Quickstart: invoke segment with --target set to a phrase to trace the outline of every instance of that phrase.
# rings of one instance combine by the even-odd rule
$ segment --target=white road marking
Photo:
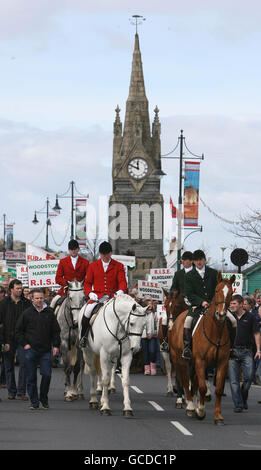
[[[152,401],[147,402],[149,403],[158,411],[164,411],[164,410],[160,405],[159,406],[156,402]]]
[[[260,449],[261,447],[261,445],[254,445],[248,444],[250,445],[244,444],[238,444],[241,446],[245,448],[247,448]]]
[[[171,421],[172,426],[173,425],[180,431],[185,435],[192,436],[192,433],[189,432],[191,431],[189,431],[178,422],[176,421]]]
[[[143,390],[142,392],[138,387],[134,386],[131,386],[131,388],[135,391],[140,394],[143,394]]]

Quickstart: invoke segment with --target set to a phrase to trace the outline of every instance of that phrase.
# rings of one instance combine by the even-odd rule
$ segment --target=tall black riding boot
[[[87,341],[87,335],[89,328],[90,318],[88,318],[83,315],[82,320],[81,330],[81,334],[80,347],[86,347]]]
[[[183,332],[183,336],[184,348],[182,355],[182,358],[187,360],[191,360],[192,356],[191,343],[192,345],[192,334],[191,329],[187,328],[184,328]]]

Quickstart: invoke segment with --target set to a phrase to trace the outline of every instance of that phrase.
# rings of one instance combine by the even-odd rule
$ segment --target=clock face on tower
[[[131,177],[137,180],[144,178],[147,175],[148,171],[148,165],[146,161],[143,159],[138,157],[133,159],[128,163],[128,172]]]

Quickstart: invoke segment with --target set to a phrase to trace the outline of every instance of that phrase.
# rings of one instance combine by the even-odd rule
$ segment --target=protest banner
[[[6,251],[5,254],[5,259],[11,261],[18,261],[16,260],[22,261],[26,260],[26,254],[23,252],[10,251]],[[1,252],[0,255],[0,260],[4,259],[3,258],[3,252]]]
[[[150,276],[150,281],[155,282],[160,286],[166,288],[166,289],[170,289],[172,284],[174,273],[174,269],[170,268],[156,268],[154,269],[150,269],[150,273],[149,278]]]
[[[32,261],[27,264],[28,268],[28,272],[29,288],[46,287],[50,287],[52,288],[56,286],[55,279],[57,268],[60,260],[43,260],[41,261]]]
[[[163,292],[161,287],[156,283],[149,281],[138,280],[138,295],[140,298],[144,298],[145,296],[149,296],[154,300],[163,301]]]
[[[136,260],[135,256],[119,255],[112,255],[112,259],[113,259],[121,263],[125,266],[131,267],[135,267],[135,260]]]
[[[160,319],[165,320],[164,323],[165,324],[167,324],[167,317],[166,308],[164,304],[159,304],[158,303],[157,308],[155,315],[155,318],[157,326],[157,332],[159,329],[159,325]]]
[[[26,261],[28,262],[42,260],[52,260],[59,259],[59,254],[55,253],[50,253],[43,249],[27,243],[26,246]]]
[[[28,269],[27,265],[16,263],[16,278],[21,281],[23,286],[28,286]]]
[[[227,279],[231,279],[231,278],[234,274],[236,277],[236,279],[232,286],[233,290],[233,294],[237,294],[242,295],[243,287],[243,274],[237,273],[222,273],[222,278]]]

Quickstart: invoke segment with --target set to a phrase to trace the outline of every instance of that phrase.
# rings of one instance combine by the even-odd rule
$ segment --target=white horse
[[[133,355],[140,350],[141,337],[146,321],[146,313],[147,307],[144,308],[137,304],[133,298],[125,294],[120,294],[105,303],[101,308],[92,326],[92,331],[89,331],[87,345],[83,350],[84,359],[87,365],[90,376],[90,407],[98,409],[98,403],[95,385],[95,377],[99,372],[97,365],[97,356],[100,360],[100,366],[102,377],[102,393],[100,410],[102,414],[111,415],[110,411],[108,389],[110,381],[112,368],[120,357],[122,370],[121,375],[123,394],[123,416],[133,416],[129,393],[129,373]],[[82,318],[84,309],[82,309],[79,318],[79,325]]]
[[[56,317],[61,329],[61,352],[64,365],[65,379],[65,391],[64,393],[66,401],[73,401],[79,397],[83,397],[83,391],[82,380],[84,365],[83,357],[81,349],[79,348],[78,331],[78,322],[79,312],[85,301],[85,295],[83,289],[83,282],[75,281],[67,282],[68,290],[67,298],[63,301],[62,305],[57,307],[55,310]],[[71,373],[73,373],[73,383],[71,386]]]

